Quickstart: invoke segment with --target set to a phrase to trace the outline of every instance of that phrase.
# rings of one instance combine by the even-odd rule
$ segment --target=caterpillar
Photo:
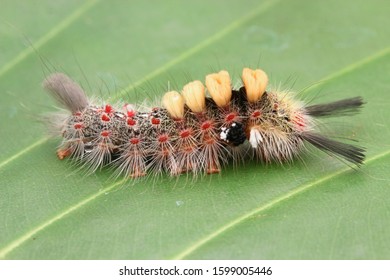
[[[185,85],[180,93],[176,91],[166,92],[161,101],[162,105],[146,109],[132,104],[123,105],[103,103],[97,104],[88,98],[81,86],[62,73],[51,74],[43,81],[43,86],[65,110],[46,115],[45,121],[52,135],[63,137],[57,152],[58,159],[73,158],[91,173],[105,166],[113,166],[116,174],[133,178],[137,178],[150,174],[160,174],[165,173],[174,176],[190,172],[195,175],[219,173],[222,167],[230,161],[237,162],[248,159],[255,159],[265,164],[273,162],[281,163],[293,161],[309,144],[356,166],[361,166],[365,157],[365,149],[329,138],[317,130],[317,117],[334,116],[356,113],[364,103],[361,97],[350,98],[324,104],[308,105],[296,98],[293,92],[276,90],[267,90],[268,76],[263,70],[244,68],[242,72],[242,86],[233,89],[229,73],[225,70],[205,76],[205,85],[199,80],[193,81]]]

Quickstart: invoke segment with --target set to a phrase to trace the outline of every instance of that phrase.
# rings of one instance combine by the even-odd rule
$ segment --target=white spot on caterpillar
[[[229,142],[227,139],[227,136],[229,132],[229,129],[225,128],[227,127],[223,127],[221,128],[220,139],[224,141]]]
[[[257,129],[253,128],[252,128],[250,132],[250,136],[249,141],[251,145],[253,148],[257,148],[259,143],[263,141],[263,139],[260,133]]]

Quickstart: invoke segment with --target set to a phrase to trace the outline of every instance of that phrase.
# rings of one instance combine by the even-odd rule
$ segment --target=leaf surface
[[[0,12],[0,31],[2,39],[0,46],[0,121],[2,136],[0,151],[0,258],[11,259],[313,259],[388,259],[390,250],[390,180],[388,169],[390,163],[389,94],[390,52],[389,10],[387,1],[274,1],[245,1],[86,1],[48,1],[22,8],[14,1],[5,1]],[[367,149],[367,163],[357,171],[319,151],[310,150],[293,164],[263,166],[253,162],[235,168],[227,166],[221,174],[195,179],[190,175],[174,179],[164,177],[153,180],[136,182],[110,179],[111,171],[105,169],[87,177],[68,161],[58,161],[54,153],[59,140],[47,140],[43,125],[35,120],[40,114],[52,111],[54,103],[39,86],[45,75],[53,71],[63,71],[81,83],[89,94],[114,101],[141,102],[146,98],[155,101],[169,88],[180,90],[185,83],[193,79],[203,80],[205,75],[213,71],[227,69],[237,82],[243,66],[263,68],[269,74],[272,85],[300,91],[303,99],[321,102],[362,95],[367,103],[359,116],[323,120],[332,136],[355,138]]]

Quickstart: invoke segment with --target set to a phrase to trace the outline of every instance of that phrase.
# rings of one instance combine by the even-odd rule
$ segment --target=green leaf
[[[390,48],[389,10],[387,1],[304,1],[271,0],[263,1],[86,1],[41,1],[39,5],[6,0],[2,3],[0,27],[0,120],[2,136],[0,151],[0,258],[13,259],[305,259],[390,259],[390,180],[388,169],[390,162],[389,98]],[[311,150],[293,164],[263,166],[253,162],[235,168],[227,166],[221,174],[195,179],[190,175],[172,179],[165,177],[146,181],[112,180],[110,170],[103,170],[87,177],[68,161],[58,161],[55,152],[59,139],[46,139],[44,126],[35,120],[38,115],[53,110],[54,103],[42,90],[40,84],[45,75],[53,71],[63,71],[81,83],[90,95],[129,102],[141,102],[146,98],[157,100],[167,88],[179,89],[191,79],[203,79],[210,71],[226,69],[238,80],[243,66],[259,66],[269,73],[272,84],[301,91],[305,100],[327,101],[362,95],[367,103],[360,115],[325,120],[331,134],[356,138],[367,148],[367,159],[365,165],[356,170],[319,151]]]

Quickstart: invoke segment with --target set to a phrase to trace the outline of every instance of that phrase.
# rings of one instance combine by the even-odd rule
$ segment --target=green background
[[[196,1],[20,1],[2,0],[0,12],[0,121],[1,129],[0,168],[0,258],[11,259],[343,259],[390,259],[390,146],[389,111],[390,38],[388,1],[335,1],[284,0]],[[235,81],[239,81],[240,70],[246,66],[263,68],[269,75],[271,85],[302,91],[302,99],[322,102],[361,95],[367,103],[359,116],[323,120],[331,135],[358,139],[368,150],[365,164],[358,171],[319,151],[311,150],[293,164],[262,166],[252,162],[236,168],[226,167],[221,174],[195,179],[190,175],[174,179],[164,177],[151,181],[112,181],[109,169],[87,177],[68,161],[58,161],[54,152],[60,140],[47,139],[44,126],[37,121],[39,114],[54,111],[54,103],[41,88],[41,81],[50,72],[63,71],[82,84],[89,95],[129,102],[141,102],[146,98],[157,101],[167,88],[180,90],[183,85],[192,79],[204,79],[205,74],[222,69],[228,70]]]

